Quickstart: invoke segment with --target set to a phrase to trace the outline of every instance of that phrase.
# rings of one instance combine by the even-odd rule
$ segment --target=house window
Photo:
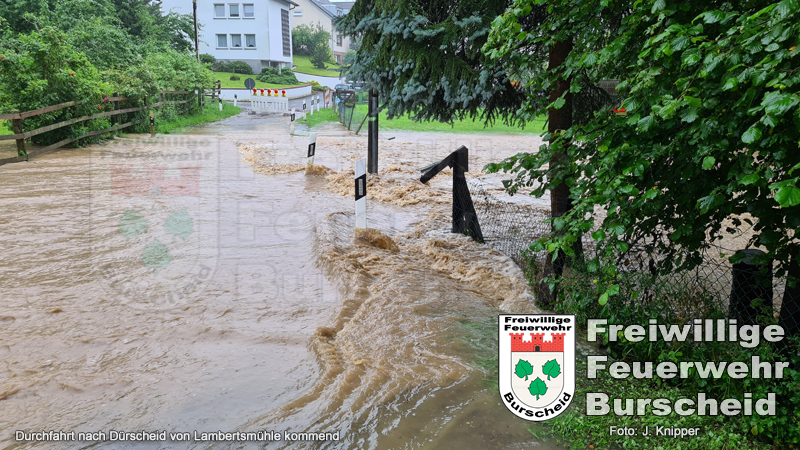
[[[342,46],[342,37],[341,35],[337,35],[337,46]]]
[[[225,17],[225,8],[224,4],[214,4],[215,13],[215,17]]]
[[[337,64],[341,64],[341,59],[342,59],[341,55],[335,55],[335,59]]]
[[[285,57],[291,57],[291,38],[289,20],[289,15],[288,10],[282,9],[281,10],[282,39],[283,55]]]
[[[240,34],[232,34],[231,37],[231,47],[237,48],[241,48],[242,47],[241,36]]]
[[[229,5],[230,13],[230,17],[233,18],[239,18],[239,5],[237,4],[231,4]]]
[[[294,10],[294,16],[301,16],[303,15],[302,10]]]
[[[246,43],[246,47],[251,48],[255,48],[256,46],[255,34],[249,34],[245,35]]]
[[[253,18],[254,16],[254,5],[252,4],[244,4],[243,7],[244,13],[244,17],[247,18]]]
[[[223,34],[218,34],[217,37],[217,47],[220,48],[227,48],[227,35]]]

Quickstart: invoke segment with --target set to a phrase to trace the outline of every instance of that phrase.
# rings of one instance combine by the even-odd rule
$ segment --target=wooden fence
[[[71,119],[28,131],[23,133],[23,121],[27,118],[76,106],[82,102],[72,101],[24,112],[13,111],[8,114],[0,114],[0,120],[12,120],[12,135],[0,135],[0,140],[16,140],[18,156],[13,158],[0,159],[0,165],[28,160],[64,146],[80,139],[119,130],[145,122],[148,118],[121,123],[123,119],[122,115],[147,110],[151,110],[150,118],[154,119],[164,112],[154,113],[153,109],[166,105],[186,105],[180,113],[186,113],[196,103],[201,109],[205,101],[206,92],[200,93],[195,101],[194,92],[184,91],[161,91],[158,95],[159,101],[148,106],[146,98],[143,106],[131,108],[119,109],[119,103],[129,99],[116,93],[107,99],[113,106],[114,110],[101,113]],[[74,124],[104,117],[111,117],[112,126],[105,129],[88,132],[78,137],[68,138],[47,146],[26,152],[25,139],[50,131]],[[177,95],[184,96],[183,100],[164,101],[164,95]],[[220,87],[219,80],[212,91],[212,102]]]

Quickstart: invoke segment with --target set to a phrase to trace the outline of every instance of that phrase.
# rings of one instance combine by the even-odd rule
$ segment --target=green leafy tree
[[[169,48],[179,51],[189,51],[194,49],[194,26],[192,14],[179,14],[174,12],[162,10],[160,2],[153,2],[149,0],[107,0],[113,4],[113,9],[123,28],[143,44],[145,48],[163,50]],[[202,30],[202,24],[198,24],[198,28]]]
[[[295,27],[292,31],[292,36],[293,54],[298,55],[310,56],[315,43],[314,36],[314,30],[311,26],[304,24]]]
[[[536,396],[536,399],[539,400],[541,395],[545,395],[548,389],[545,382],[541,378],[537,377],[536,379],[531,382],[528,388],[530,394]]]
[[[532,375],[533,371],[533,367],[528,361],[524,360],[520,360],[517,364],[515,368],[515,373],[519,378],[523,378],[527,381],[529,375]]]
[[[549,382],[552,378],[556,378],[561,372],[560,364],[554,359],[549,361],[544,364],[543,369],[543,374],[547,376]]]
[[[302,24],[295,27],[292,31],[292,37],[293,53],[298,55],[311,56],[313,57],[318,48],[320,43],[327,45],[330,54],[331,34],[325,30],[321,23],[311,25]],[[323,59],[323,64],[330,61],[330,55],[327,59]]]
[[[628,115],[603,114],[546,137],[551,142],[536,154],[521,154],[489,169],[514,172],[515,176],[508,186],[512,192],[529,187],[538,196],[562,183],[568,186],[575,208],[552,223],[559,232],[537,243],[536,248],[574,254],[573,245],[582,234],[593,230],[599,255],[587,261],[588,268],[600,281],[603,302],[618,292],[615,283],[619,263],[634,244],[638,250],[663,255],[651,264],[653,274],[696,267],[705,251],[726,233],[752,223],[751,245],[763,248],[776,263],[778,276],[790,275],[782,306],[781,322],[792,335],[800,332],[800,287],[792,281],[800,277],[796,231],[800,225],[800,152],[796,151],[800,130],[800,70],[797,62],[800,13],[797,0],[692,4],[658,0],[639,2],[601,2],[609,8],[627,11],[618,29],[611,36],[580,32],[581,18],[603,17],[605,12],[577,1],[547,2],[552,12],[544,26],[556,32],[519,31],[518,24],[526,6],[544,2],[519,0],[498,20],[487,50],[496,58],[510,57],[524,67],[540,66],[542,60],[519,51],[518,42],[546,46],[572,36],[579,37],[565,62],[564,72],[622,79],[618,88]],[[557,81],[560,75],[552,70],[534,78],[531,86],[544,86]],[[553,154],[563,154],[560,171],[547,170]],[[564,106],[566,94],[545,105],[557,109]],[[583,87],[573,78],[568,92],[580,91]],[[603,217],[595,214],[597,206],[608,212]]]

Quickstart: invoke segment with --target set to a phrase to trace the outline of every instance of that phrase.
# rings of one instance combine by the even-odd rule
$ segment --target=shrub
[[[326,86],[322,86],[319,82],[312,80],[311,83],[312,91],[316,91],[323,92],[330,89],[330,88]]]
[[[242,61],[232,61],[228,63],[229,72],[248,75],[254,74],[253,73],[252,67],[248,64]]]
[[[253,74],[252,67],[248,64],[242,61],[218,61],[211,66],[211,70],[222,72],[229,72],[241,74],[249,75]]]
[[[67,40],[65,33],[52,27],[44,27],[27,35],[20,35],[13,43],[14,50],[8,50],[1,55],[0,64],[0,104],[6,113],[11,109],[26,111],[71,101],[80,101],[79,105],[28,118],[23,121],[23,131],[28,131],[65,120],[106,111],[112,108],[110,102],[103,100],[113,92],[112,86],[102,80],[99,72],[83,53],[76,51]],[[77,137],[88,131],[100,130],[109,127],[108,117],[78,123],[32,137],[32,142],[43,145],[48,145],[64,139]]]
[[[216,63],[216,59],[213,55],[207,54],[201,54],[199,55],[200,61],[201,63],[206,64],[212,64],[212,65]]]
[[[213,81],[211,73],[189,53],[170,50],[163,53],[153,54],[144,59],[139,63],[120,71],[108,73],[108,79],[115,86],[115,90],[128,97],[130,106],[140,106],[145,98],[151,103],[157,101],[158,91],[167,90],[179,91],[211,88]],[[159,109],[164,113],[162,120],[166,120],[184,107],[183,105],[165,105]],[[145,123],[138,126],[134,131],[147,131],[149,126]],[[147,112],[136,113],[136,119],[140,119]]]
[[[310,61],[314,66],[321,69],[325,69],[325,63],[331,62],[332,56],[330,46],[325,42],[317,42],[314,47],[311,55]]]
[[[231,76],[230,79],[232,81],[236,81],[240,80],[240,77],[236,76]]]
[[[293,72],[288,69],[283,69],[279,75],[278,68],[266,67],[261,70],[260,74],[256,76],[256,79],[263,82],[281,85],[295,85],[300,84]]]

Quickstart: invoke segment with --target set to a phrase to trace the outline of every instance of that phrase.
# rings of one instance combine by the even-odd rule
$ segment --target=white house
[[[331,34],[330,44],[333,56],[337,63],[342,63],[343,57],[346,52],[350,50],[350,41],[349,37],[339,34],[333,25],[333,17],[340,16],[346,14],[352,6],[354,2],[350,2],[334,3],[327,0],[294,0],[299,4],[293,10],[293,28],[299,25],[315,26],[318,22],[323,28]]]
[[[293,10],[298,4],[290,0],[197,0],[197,23],[203,27],[199,31],[199,53],[213,55],[217,60],[243,61],[252,66],[255,73],[259,73],[263,67],[292,67],[292,51],[291,34]],[[163,10],[192,15],[193,0],[162,0],[161,5]]]

